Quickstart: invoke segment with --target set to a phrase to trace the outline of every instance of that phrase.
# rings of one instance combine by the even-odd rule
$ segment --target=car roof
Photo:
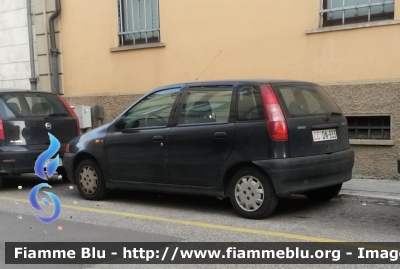
[[[185,84],[189,84],[191,85],[202,84],[210,84],[214,83],[218,84],[225,83],[233,84],[238,83],[258,83],[256,84],[269,83],[287,82],[294,83],[310,83],[310,82],[295,80],[275,79],[239,79],[237,80],[217,80],[203,81],[189,82]]]
[[[315,83],[307,81],[296,80],[278,79],[240,79],[236,80],[218,80],[202,81],[190,82],[175,84],[164,86],[157,88],[150,92],[148,93],[151,93],[162,90],[170,88],[187,86],[200,86],[205,85],[209,86],[215,84],[215,85],[219,85],[221,86],[225,84],[243,84],[247,83],[252,84],[259,84],[280,83],[304,83],[315,84]]]
[[[54,93],[43,91],[28,90],[24,89],[14,89],[4,88],[0,88],[0,94],[5,93],[22,93],[24,92],[29,93],[33,93],[50,94],[54,94]]]

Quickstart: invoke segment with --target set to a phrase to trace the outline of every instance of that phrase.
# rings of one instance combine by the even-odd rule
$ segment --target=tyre
[[[57,170],[58,175],[61,175],[62,177],[62,181],[65,182],[70,182],[68,183],[72,182],[70,181],[64,168],[59,168],[58,172]]]
[[[2,186],[3,180],[3,176],[1,174],[0,176],[0,188]]]
[[[103,175],[102,171],[98,163],[91,159],[84,159],[78,166],[76,172],[76,182],[78,189],[80,193],[85,199],[90,200],[100,200],[106,198],[109,193],[109,189],[107,189]]]
[[[340,191],[342,187],[342,184],[337,184],[339,185],[336,185],[319,189],[311,191],[305,193],[305,196],[311,200],[318,201],[328,201],[332,199],[337,196],[337,195]]]
[[[229,195],[230,197],[231,203],[237,214],[245,218],[252,219],[262,219],[274,212],[278,203],[278,198],[276,194],[272,183],[267,175],[257,169],[250,167],[241,170],[236,173],[230,183]]]

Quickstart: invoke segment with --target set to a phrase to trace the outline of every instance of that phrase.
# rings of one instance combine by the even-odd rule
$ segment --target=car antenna
[[[195,80],[197,83],[198,81],[198,80],[200,77],[209,67],[216,59],[221,53],[223,51],[220,51],[216,56],[209,64],[202,72]]]

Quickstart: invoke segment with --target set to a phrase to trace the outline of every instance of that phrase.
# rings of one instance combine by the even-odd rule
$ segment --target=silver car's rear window
[[[272,85],[274,90],[287,118],[305,117],[309,117],[326,115],[330,113],[342,113],[340,109],[327,93],[319,86],[315,84],[305,83],[277,83]]]

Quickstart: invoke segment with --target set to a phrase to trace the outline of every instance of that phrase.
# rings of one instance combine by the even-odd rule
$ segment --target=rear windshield
[[[62,103],[56,96],[51,94],[29,93],[0,93],[0,114],[2,118],[7,119],[14,119],[26,117],[39,116],[46,116],[51,114],[64,115],[69,115],[67,109]]]
[[[325,91],[319,85],[304,83],[279,83],[275,84],[271,84],[277,96],[287,118],[304,117],[309,117],[326,115],[333,112],[342,113],[340,109]]]

